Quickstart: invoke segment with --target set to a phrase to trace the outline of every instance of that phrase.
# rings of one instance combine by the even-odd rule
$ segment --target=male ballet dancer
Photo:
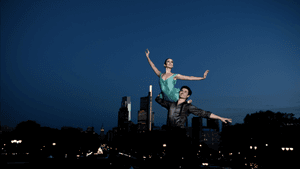
[[[169,154],[171,154],[171,158],[173,162],[177,157],[179,161],[183,156],[190,154],[189,150],[183,145],[188,143],[186,141],[186,132],[185,125],[187,118],[191,113],[197,116],[207,118],[218,119],[225,123],[230,122],[231,124],[232,119],[220,117],[208,111],[202,110],[187,102],[188,97],[190,97],[192,93],[191,89],[187,86],[182,86],[179,94],[179,98],[177,102],[171,102],[161,99],[158,94],[155,101],[168,110],[167,125],[168,132],[167,135],[167,139],[169,143]]]

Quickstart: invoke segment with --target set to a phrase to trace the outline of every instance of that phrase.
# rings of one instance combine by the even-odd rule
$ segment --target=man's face
[[[185,99],[187,99],[190,95],[187,94],[189,93],[188,89],[184,88],[183,87],[179,93],[179,97]]]

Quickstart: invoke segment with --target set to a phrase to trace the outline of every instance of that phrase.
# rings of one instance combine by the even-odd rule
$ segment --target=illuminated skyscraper
[[[129,96],[125,96],[122,98],[121,107],[126,107],[128,111],[128,121],[131,121],[131,104],[130,97]]]
[[[149,132],[150,131],[152,130],[152,126],[154,125],[153,123],[154,121],[152,113],[152,85],[150,85],[149,88],[149,95],[148,93],[149,101],[149,107],[148,111],[149,109],[148,113],[148,117],[149,121],[147,121],[149,125],[148,124],[149,128]]]
[[[154,125],[154,114],[152,110],[152,85],[150,85],[149,90],[148,96],[145,97],[141,97],[140,102],[140,111],[138,113],[138,121],[139,125],[138,130],[144,130],[145,128],[144,124],[146,125],[146,129],[150,131],[151,131]]]
[[[145,110],[142,110],[138,111],[138,129],[137,127],[139,133],[146,131],[147,129],[147,123],[146,125],[147,117],[147,112]]]

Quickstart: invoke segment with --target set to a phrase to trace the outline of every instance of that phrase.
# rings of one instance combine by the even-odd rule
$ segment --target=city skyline
[[[149,65],[144,51],[148,48],[150,52],[149,56],[160,72],[165,73],[163,65],[165,59],[170,58],[174,61],[173,73],[189,76],[203,77],[205,70],[209,70],[206,80],[197,81],[178,80],[175,87],[188,86],[192,89],[192,104],[199,108],[233,120],[233,124],[242,123],[246,115],[260,111],[269,110],[274,112],[293,113],[296,118],[300,117],[300,74],[299,66],[300,44],[299,1],[255,1],[247,2],[234,0],[230,2],[218,1],[171,1],[150,1],[111,2],[107,1],[75,1],[33,1],[1,1],[1,112],[0,116],[1,124],[14,127],[22,121],[33,120],[45,127],[58,128],[65,126],[85,128],[93,125],[97,134],[103,124],[106,132],[117,125],[118,113],[123,96],[129,96],[131,103],[131,120],[137,124],[141,98],[148,94],[149,85],[152,85],[153,99],[160,93],[159,80]],[[165,125],[167,110],[153,101],[153,112],[155,112],[155,126]],[[193,115],[187,119],[190,127]]]

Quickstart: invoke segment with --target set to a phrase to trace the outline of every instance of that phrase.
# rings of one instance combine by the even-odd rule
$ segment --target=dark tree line
[[[29,153],[29,157],[34,158],[45,158],[51,155],[55,158],[65,158],[65,154],[67,154],[67,158],[77,158],[77,154],[78,155],[86,156],[86,154],[89,150],[95,153],[100,146],[100,141],[98,138],[98,134],[85,133],[75,128],[71,128],[65,129],[60,130],[47,127],[42,127],[34,121],[29,120],[19,123],[13,131],[9,133],[6,133],[2,136],[5,138],[1,141],[4,143],[10,143],[11,140],[22,140],[22,144],[8,144],[6,148],[13,152],[19,152],[20,154],[24,154]],[[55,143],[55,145],[52,144]]]
[[[237,166],[245,166],[245,161],[251,161],[257,163],[261,167],[265,168],[273,166],[280,167],[278,166],[285,167],[292,165],[296,162],[296,154],[299,153],[299,146],[300,138],[299,140],[300,118],[295,118],[294,114],[288,113],[273,112],[268,110],[269,111],[261,111],[245,116],[243,124],[236,124],[232,126],[228,126],[224,127],[221,133],[221,141],[220,145],[222,150],[227,154],[227,159],[232,158],[233,164]],[[292,147],[294,151],[283,151],[281,147]],[[244,160],[245,156],[248,156],[248,160]],[[238,155],[239,152],[245,155]],[[231,157],[228,154],[233,153]]]

